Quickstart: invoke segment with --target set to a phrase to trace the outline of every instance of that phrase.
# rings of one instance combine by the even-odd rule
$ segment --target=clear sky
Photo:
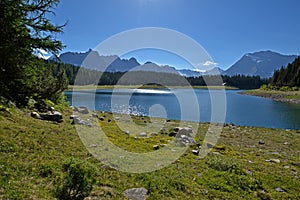
[[[146,27],[161,27],[175,30],[187,35],[195,40],[204,47],[219,67],[225,69],[229,67],[240,58],[243,54],[263,50],[272,50],[284,54],[293,54],[300,55],[300,17],[299,12],[300,4],[300,0],[61,0],[59,6],[55,9],[56,15],[51,17],[52,21],[57,24],[62,24],[68,21],[63,34],[57,36],[67,46],[62,52],[71,51],[78,52],[87,50],[95,47],[101,42],[115,34],[131,29]],[[132,53],[126,56],[135,56],[139,62],[143,63],[149,60],[162,64],[169,64],[179,68],[183,65],[179,60],[171,56],[158,52],[145,51]]]

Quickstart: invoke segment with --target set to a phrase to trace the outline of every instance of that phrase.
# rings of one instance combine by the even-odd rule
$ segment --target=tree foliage
[[[46,67],[43,61],[34,56],[41,50],[57,54],[63,47],[62,43],[55,39],[55,34],[62,32],[63,26],[57,26],[52,24],[46,16],[48,14],[53,12],[52,9],[58,4],[59,0],[1,0],[0,5],[0,95],[10,100],[14,101],[19,105],[25,105],[30,98],[53,98],[64,88],[58,88],[59,84],[62,87],[65,81],[63,77],[63,72],[61,71],[58,78],[54,77],[51,70]],[[60,80],[63,83],[53,83]]]
[[[300,57],[298,57],[291,63],[290,63],[285,67],[281,67],[281,69],[274,72],[273,76],[271,79],[270,83],[272,86],[281,87],[285,86],[292,87],[300,87]]]

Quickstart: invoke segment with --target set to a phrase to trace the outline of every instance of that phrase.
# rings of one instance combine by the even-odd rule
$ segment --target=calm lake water
[[[114,112],[128,114],[151,116],[172,119],[193,121],[206,122],[222,122],[224,116],[225,123],[232,123],[238,125],[264,127],[290,129],[300,129],[300,105],[278,102],[268,99],[263,98],[238,94],[239,91],[233,90],[224,91],[220,90],[188,89],[160,90],[130,89],[120,89],[116,90],[97,90],[96,93],[92,91],[66,91],[67,99],[75,106],[85,106],[94,110]]]

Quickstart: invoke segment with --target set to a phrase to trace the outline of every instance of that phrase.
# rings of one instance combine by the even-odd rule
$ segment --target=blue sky
[[[110,37],[123,31],[136,28],[149,27],[159,27],[171,29],[178,31],[190,37],[203,46],[220,68],[225,69],[229,67],[240,58],[243,54],[263,50],[272,50],[284,54],[293,54],[300,55],[300,18],[299,14],[300,0],[84,0],[61,0],[59,6],[55,9],[56,15],[50,17],[55,24],[62,24],[68,21],[63,34],[57,35],[58,39],[61,39],[66,46],[63,52],[70,51],[86,51],[91,48],[95,48],[98,44]],[[133,52],[123,57],[135,56],[140,63],[150,60],[160,64],[168,64],[180,68],[185,67],[186,62],[173,55],[167,55],[165,52],[148,50],[146,51]]]

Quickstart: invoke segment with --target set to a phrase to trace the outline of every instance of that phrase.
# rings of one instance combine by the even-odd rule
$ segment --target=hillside
[[[289,63],[293,61],[297,56],[293,55],[283,55],[275,52],[269,51],[259,51],[261,52],[250,53],[246,54],[228,69],[224,72],[225,75],[229,75],[231,76],[239,74],[255,76],[260,76],[264,78],[266,77],[270,77],[273,75],[274,71],[279,69],[283,66],[285,66]]]
[[[69,118],[71,111],[67,109],[61,110],[65,120],[59,124],[31,118],[26,112],[12,108],[5,109],[2,107],[0,113],[0,169],[0,199],[54,199],[53,194],[57,179],[63,175],[62,165],[66,158],[75,157],[90,163],[98,168],[100,174],[96,177],[97,181],[89,199],[125,199],[123,193],[127,189],[145,187],[148,191],[148,199],[258,199],[300,199],[300,189],[300,161],[299,154],[300,132],[296,131],[247,127],[239,127],[232,125],[226,125],[216,146],[212,149],[212,153],[203,159],[199,159],[191,152],[195,147],[189,147],[186,153],[175,162],[164,169],[148,173],[140,174],[123,173],[103,164],[90,155],[81,142]],[[168,134],[168,129],[177,126],[177,121],[170,121],[165,124],[167,132],[154,134],[147,138],[135,138],[121,131],[117,126],[110,113],[98,113],[99,123],[112,143],[128,151],[137,152],[146,152],[153,151],[153,145],[162,145],[173,139]],[[203,138],[208,128],[208,124],[200,124],[199,130],[195,140],[203,146]],[[141,126],[146,123],[151,123],[148,118],[134,118],[136,125]],[[186,126],[193,126],[193,123],[186,123]]]

